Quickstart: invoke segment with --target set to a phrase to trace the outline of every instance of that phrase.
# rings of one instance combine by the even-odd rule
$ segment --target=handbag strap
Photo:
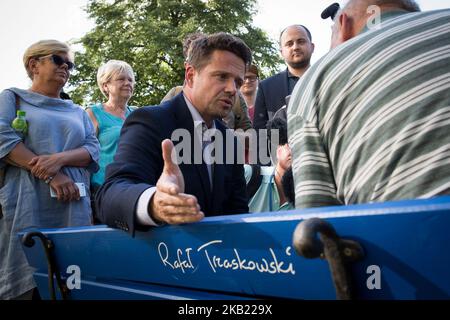
[[[17,115],[17,111],[20,110],[20,99],[19,95],[18,95],[14,92],[13,92],[15,96],[15,105],[16,113]]]

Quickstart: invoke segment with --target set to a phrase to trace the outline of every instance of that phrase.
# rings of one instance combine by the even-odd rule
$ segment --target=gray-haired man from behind
[[[288,112],[289,143],[292,149],[296,202],[298,208],[432,197],[450,192],[450,90],[450,9],[422,13],[415,1],[399,1],[351,0],[337,14],[334,21],[331,44],[332,50],[311,68],[303,80],[299,82],[293,92]]]

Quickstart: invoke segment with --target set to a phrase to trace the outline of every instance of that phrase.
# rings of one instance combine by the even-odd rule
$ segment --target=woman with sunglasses
[[[105,170],[107,165],[111,163],[116,152],[121,129],[125,120],[135,108],[127,105],[134,92],[135,80],[133,69],[128,63],[120,60],[110,60],[99,68],[97,74],[97,81],[99,88],[103,95],[107,98],[107,102],[95,104],[87,108],[86,110],[93,123],[98,138],[100,143],[100,150],[99,171],[92,176],[91,183],[92,195],[102,185],[105,179]]]
[[[30,299],[35,285],[32,275],[33,270],[28,264],[16,234],[28,228],[51,228],[90,225],[92,220],[89,193],[90,174],[98,169],[99,146],[92,123],[85,111],[70,100],[61,99],[60,94],[74,66],[70,49],[66,44],[53,40],[44,40],[34,44],[27,49],[23,58],[25,69],[32,82],[28,90],[13,88],[4,90],[0,95],[0,164],[4,168],[4,182],[0,187],[0,203],[2,210],[0,221],[0,299]],[[20,136],[11,126],[17,110],[25,111],[29,131]]]

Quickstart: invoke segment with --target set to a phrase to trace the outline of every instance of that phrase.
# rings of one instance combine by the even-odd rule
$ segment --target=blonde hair
[[[24,66],[28,75],[31,80],[33,80],[33,76],[31,71],[29,67],[29,63],[31,59],[46,56],[51,54],[64,53],[69,54],[71,60],[73,61],[73,54],[69,46],[65,43],[55,40],[42,40],[35,43],[28,47],[24,54],[23,59]]]
[[[119,60],[110,60],[104,64],[98,69],[97,76],[97,83],[103,95],[108,98],[107,93],[103,90],[103,85],[108,82],[116,75],[123,73],[127,73],[132,79],[135,84],[135,78],[133,70],[131,66],[127,62]]]

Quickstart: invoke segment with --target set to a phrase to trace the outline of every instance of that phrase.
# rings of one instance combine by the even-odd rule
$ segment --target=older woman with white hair
[[[0,190],[0,299],[29,298],[36,285],[33,280],[33,271],[27,261],[16,234],[28,228],[51,228],[90,225],[92,220],[89,192],[90,174],[98,169],[99,145],[92,123],[84,110],[70,100],[61,99],[60,94],[69,77],[74,65],[70,48],[64,43],[54,40],[44,40],[31,45],[26,51],[23,58],[24,66],[32,82],[31,87],[27,90],[12,88],[4,90],[0,95],[0,165],[3,171],[4,177]],[[12,123],[18,110],[24,112],[29,130],[21,132],[14,129]]]
[[[93,105],[86,110],[93,123],[100,143],[100,159],[99,163],[100,167],[99,171],[93,175],[91,182],[94,191],[103,184],[105,177],[105,170],[107,165],[112,162],[116,151],[121,129],[126,118],[135,108],[128,106],[128,102],[132,96],[134,89],[135,79],[133,70],[129,64],[123,61],[117,60],[110,60],[99,68],[97,75],[97,83],[103,95],[108,99],[106,102]]]

